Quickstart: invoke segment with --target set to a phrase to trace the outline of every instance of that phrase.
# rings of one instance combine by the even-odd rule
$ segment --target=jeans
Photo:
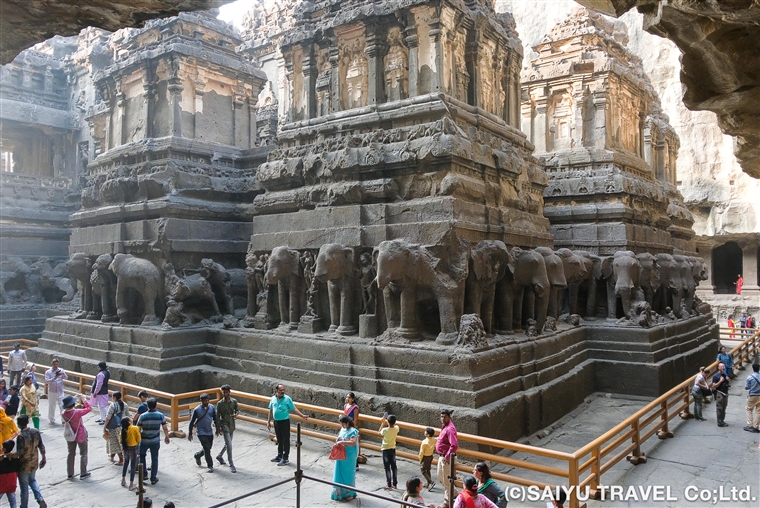
[[[147,476],[147,471],[146,456],[149,449],[151,458],[151,470],[150,479],[153,480],[157,479],[158,465],[158,457],[160,445],[160,442],[156,443],[146,443],[140,442],[140,461],[143,465],[143,473],[144,477]]]
[[[13,493],[0,494],[0,499],[2,499],[2,495],[7,495],[8,501],[10,508],[16,508],[16,496],[15,492]]]
[[[724,423],[726,414],[726,410],[728,399],[728,395],[716,389],[715,393],[715,397],[717,420],[718,423]]]
[[[397,478],[396,449],[392,449],[382,450],[383,465],[385,470],[386,480],[386,485],[396,487],[398,483]]]
[[[274,420],[274,427],[275,433],[278,443],[278,456],[283,460],[289,460],[290,442],[290,422],[289,418],[284,420]]]
[[[31,472],[19,472],[18,476],[20,491],[20,508],[27,508],[28,504],[28,487],[32,490],[35,500],[39,501],[42,497],[36,478],[36,471]]]
[[[75,441],[67,442],[68,447],[67,464],[67,473],[69,477],[74,476],[74,465],[77,445],[79,447],[80,459],[80,475],[87,474],[88,455],[88,442],[85,438],[83,442],[79,443]],[[23,497],[22,499],[22,505],[23,503]]]
[[[209,469],[213,468],[213,460],[211,454],[211,450],[213,443],[213,435],[197,435],[198,440],[202,447],[202,451],[196,452],[194,456],[198,458],[204,454]]]
[[[129,466],[130,478],[130,484],[134,483],[134,480],[137,462],[138,450],[138,446],[127,447],[126,445],[123,449],[124,455],[124,462],[122,472],[122,478],[126,477],[127,470]]]
[[[228,461],[230,466],[234,466],[232,455],[232,444],[233,432],[223,431],[224,441],[224,446],[220,452],[219,451],[218,457],[222,457],[226,450]]]
[[[694,415],[696,419],[702,419],[702,415],[703,397],[701,391],[693,391],[692,393],[694,400]]]

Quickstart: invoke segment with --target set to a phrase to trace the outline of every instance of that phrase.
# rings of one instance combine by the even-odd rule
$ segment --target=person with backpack
[[[67,464],[67,475],[70,480],[74,478],[74,461],[77,447],[79,448],[80,458],[80,479],[86,479],[92,475],[87,469],[88,459],[87,455],[88,451],[88,433],[82,421],[83,416],[92,411],[92,407],[85,399],[84,395],[78,393],[77,397],[83,405],[83,409],[75,409],[76,398],[70,395],[64,397],[63,402],[64,411],[62,414],[62,419],[64,426],[64,438],[66,439],[68,447]]]
[[[752,364],[753,373],[747,379],[744,389],[748,390],[748,394],[746,407],[747,425],[743,430],[756,433],[760,433],[760,365],[756,363]]]
[[[40,431],[34,428],[28,428],[29,418],[27,415],[20,415],[17,419],[17,421],[20,432],[16,439],[17,445],[17,451],[21,460],[21,466],[18,476],[20,495],[20,508],[28,508],[29,489],[31,489],[35,499],[41,508],[46,508],[47,505],[42,496],[36,477],[37,470],[45,467],[46,463],[46,451]]]
[[[109,406],[104,426],[104,436],[107,440],[107,453],[112,463],[116,454],[119,458],[117,465],[123,465],[124,458],[120,441],[121,433],[121,420],[125,417],[130,417],[130,411],[128,406],[122,400],[122,395],[120,391],[115,391],[112,395],[113,402]]]

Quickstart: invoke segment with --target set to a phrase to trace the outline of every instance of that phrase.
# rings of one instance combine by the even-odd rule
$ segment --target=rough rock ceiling
[[[176,15],[180,12],[210,9],[232,2],[231,0],[35,0],[1,0],[0,5],[0,65],[12,61],[19,52],[33,45],[56,35],[70,36],[78,34],[80,30],[89,26],[93,26],[113,31],[126,27],[140,26],[145,20]]]
[[[671,40],[683,51],[681,77],[685,90],[683,102],[690,110],[708,110],[716,113],[722,130],[735,138],[735,153],[745,172],[756,178],[760,178],[760,57],[760,1],[752,0],[575,0],[579,3],[609,15],[618,17],[635,6],[644,16],[644,30]]]

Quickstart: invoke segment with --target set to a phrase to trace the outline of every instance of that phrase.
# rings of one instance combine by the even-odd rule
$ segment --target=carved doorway
[[[735,283],[738,277],[743,271],[743,255],[742,250],[736,242],[732,241],[713,249],[712,258],[712,267],[713,279],[716,294],[734,294],[736,289]]]

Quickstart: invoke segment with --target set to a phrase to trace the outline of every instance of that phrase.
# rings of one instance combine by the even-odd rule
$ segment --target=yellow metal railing
[[[641,408],[634,414],[589,443],[572,453],[564,452],[458,432],[460,446],[457,456],[475,461],[486,461],[511,467],[523,474],[537,473],[557,478],[557,482],[547,483],[521,475],[492,472],[495,479],[526,487],[533,486],[541,488],[551,485],[566,483],[574,487],[569,496],[569,507],[576,508],[582,507],[578,494],[588,488],[591,497],[597,496],[600,491],[602,475],[625,457],[633,464],[644,463],[647,459],[641,449],[642,445],[655,434],[661,439],[674,436],[669,426],[674,417],[690,418],[689,407],[696,374]],[[189,420],[190,410],[198,404],[200,394],[207,393],[217,400],[222,396],[219,387],[178,394],[149,390],[150,395],[158,400],[158,408],[168,415],[167,419],[172,430],[177,431],[180,423]],[[340,410],[298,402],[299,410],[311,414],[307,423],[310,429],[300,429],[303,435],[332,442],[339,427],[337,417],[344,413]],[[269,396],[237,391],[231,391],[241,410],[238,420],[263,426],[267,423]],[[760,333],[753,330],[753,334],[731,350],[735,370],[743,370],[743,365],[750,362],[760,348]],[[365,425],[379,426],[381,418],[360,413],[359,424],[362,448],[380,451],[378,432]],[[416,450],[419,446],[426,426],[403,422],[397,422],[402,431],[396,440]],[[94,380],[95,376],[66,370],[68,378],[64,383],[68,393],[85,393]],[[128,402],[140,401],[136,394],[145,387],[110,380],[108,385],[121,391],[123,399]],[[397,456],[417,461],[417,453],[398,449]],[[470,466],[458,463],[456,470],[470,472]],[[505,455],[519,453],[526,455],[522,461]],[[497,453],[487,453],[478,450],[487,447]],[[35,341],[20,341],[24,345],[36,345]],[[718,366],[715,362],[707,368],[714,370]],[[292,416],[297,421],[304,422],[300,417]]]

